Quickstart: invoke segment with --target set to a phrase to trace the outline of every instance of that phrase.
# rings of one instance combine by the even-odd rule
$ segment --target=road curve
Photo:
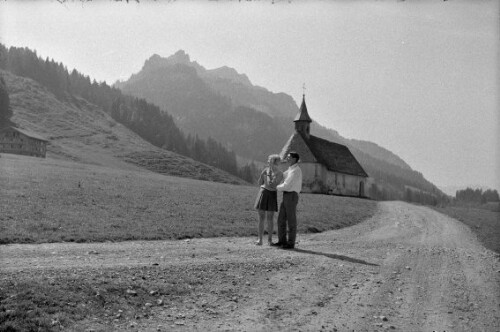
[[[282,250],[264,246],[254,246],[252,238],[226,238],[168,241],[80,244],[8,245],[1,247],[2,275],[16,273],[34,273],[48,269],[116,269],[122,267],[153,266],[164,271],[173,271],[173,267],[184,268],[192,274],[207,273],[193,292],[175,304],[153,307],[147,320],[133,322],[135,330],[144,331],[172,330],[287,331],[500,331],[500,263],[498,255],[484,248],[466,225],[428,208],[400,202],[381,202],[375,216],[360,224],[343,229],[316,234],[299,235],[296,250]],[[114,322],[105,329],[119,331],[129,327],[129,320]]]

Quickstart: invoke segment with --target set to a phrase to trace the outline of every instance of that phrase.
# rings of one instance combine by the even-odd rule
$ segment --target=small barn
[[[6,127],[1,129],[0,130],[0,153],[7,153],[41,157],[45,158],[46,154],[46,147],[48,140],[34,133],[14,127]]]
[[[303,187],[302,192],[341,195],[346,196],[367,197],[367,189],[368,175],[346,146],[317,137],[310,134],[310,124],[312,121],[308,113],[305,101],[304,95],[299,113],[294,120],[295,126],[295,131],[284,146],[280,154],[283,159],[290,151],[296,151],[300,156],[300,166],[303,176]]]

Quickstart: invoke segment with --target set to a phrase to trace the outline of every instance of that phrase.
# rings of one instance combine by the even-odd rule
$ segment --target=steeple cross
[[[303,92],[303,96],[305,96],[305,92],[306,88],[305,83],[303,83],[303,88],[302,86]]]

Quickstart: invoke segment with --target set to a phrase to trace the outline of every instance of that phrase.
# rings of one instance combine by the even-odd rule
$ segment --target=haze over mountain
[[[300,110],[292,97],[284,93],[274,93],[262,87],[254,86],[245,74],[238,73],[236,69],[225,67],[208,70],[190,58],[184,51],[180,50],[170,57],[164,58],[155,54],[146,60],[142,69],[123,82],[116,82],[115,86],[124,92],[148,100],[173,115],[180,127],[187,132],[204,137],[212,137],[231,148],[240,156],[252,160],[265,161],[268,154],[278,152],[294,130],[293,119]],[[406,185],[427,192],[442,194],[435,186],[426,180],[421,173],[415,171],[397,155],[371,142],[344,138],[334,130],[326,128],[313,121],[311,131],[314,135],[339,143],[347,145],[365,169],[386,192],[386,196],[396,197],[403,195]],[[309,110],[309,114],[314,118],[314,110]]]

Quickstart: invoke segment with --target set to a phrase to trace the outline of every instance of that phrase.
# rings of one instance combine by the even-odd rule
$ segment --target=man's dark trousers
[[[296,213],[296,209],[298,202],[298,193],[293,191],[291,192],[283,192],[283,199],[281,204],[277,222],[278,224],[278,242],[282,244],[288,244],[288,246],[294,247],[295,245],[297,226]],[[287,239],[287,225],[288,227],[288,242]]]

